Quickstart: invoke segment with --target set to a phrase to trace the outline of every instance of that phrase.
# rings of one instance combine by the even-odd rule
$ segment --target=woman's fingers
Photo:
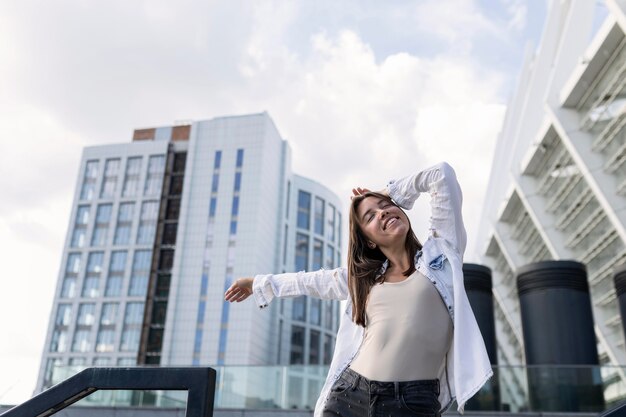
[[[353,196],[350,197],[352,198],[356,196],[362,195],[370,191],[369,189],[360,187],[352,188]]]
[[[227,290],[224,295],[224,300],[232,302],[239,302],[244,300],[251,295],[251,291],[249,289],[240,286],[240,282],[237,281],[230,286]]]

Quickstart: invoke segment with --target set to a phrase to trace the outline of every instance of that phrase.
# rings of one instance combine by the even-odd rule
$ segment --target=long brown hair
[[[348,287],[353,304],[352,319],[356,324],[365,327],[365,314],[367,299],[371,288],[384,280],[384,274],[377,278],[378,273],[386,259],[386,257],[378,246],[371,248],[367,245],[368,240],[361,229],[358,220],[357,210],[362,201],[368,197],[376,197],[396,205],[388,196],[375,192],[369,192],[353,197],[349,215],[350,233],[348,251]],[[403,276],[408,276],[415,272],[414,258],[416,253],[423,248],[411,228],[409,220],[409,228],[405,241],[405,248],[410,261],[409,268],[403,272]]]

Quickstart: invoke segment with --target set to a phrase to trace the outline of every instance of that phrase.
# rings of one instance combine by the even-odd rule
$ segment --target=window
[[[210,200],[210,206],[209,213],[209,217],[213,217],[215,216],[216,206],[216,198],[214,197],[213,196]]]
[[[326,365],[330,364],[332,359],[333,349],[332,338],[329,334],[324,334],[324,343],[323,360],[323,364]]]
[[[211,191],[212,193],[216,193],[218,191],[219,181],[219,174],[217,173],[215,173],[212,178],[212,182]]]
[[[97,357],[93,359],[93,365],[96,366],[107,366],[111,365],[111,358],[105,357]]]
[[[86,358],[82,357],[73,357],[69,359],[69,366],[83,367],[86,363]]]
[[[283,264],[286,264],[287,262],[287,254],[288,234],[288,225],[285,225],[284,232],[283,252]]]
[[[158,301],[153,304],[152,320],[151,321],[153,325],[164,325],[166,316],[167,306],[167,301]],[[199,323],[203,322],[204,318],[205,303],[206,302],[202,301],[199,303],[198,322]]]
[[[140,178],[142,161],[142,157],[132,157],[127,159],[127,162],[125,176],[123,187],[122,196],[125,197],[136,196],[139,189],[139,182]]]
[[[324,246],[323,242],[317,239],[314,239],[312,269],[317,270],[323,267],[323,250]]]
[[[300,296],[293,299],[292,306],[292,320],[306,321],[306,299],[304,296]]]
[[[169,194],[173,196],[174,195],[181,195],[183,190],[184,176],[182,175],[172,175],[171,177]]]
[[[308,266],[309,237],[305,234],[301,233],[296,233],[296,247],[295,266],[297,271],[307,270]]]
[[[100,274],[101,270],[102,270],[103,252],[91,252],[89,255],[87,265],[87,274]]]
[[[95,160],[87,161],[83,177],[83,181],[80,194],[80,200],[92,200],[95,194],[95,190],[99,167],[99,161]]]
[[[290,364],[304,364],[304,345],[305,331],[304,327],[298,326],[292,326],[290,360]]]
[[[124,272],[126,267],[127,253],[126,251],[112,251],[105,292],[105,297],[120,296],[123,282]]]
[[[64,298],[73,298],[76,294],[76,278],[72,277],[65,277],[63,283],[61,293],[61,297]]]
[[[174,250],[168,249],[164,249],[160,251],[159,268],[161,270],[171,270],[173,265],[174,255],[175,254]]]
[[[311,324],[320,325],[321,323],[321,299],[315,298],[309,298],[310,302],[310,322]]]
[[[100,320],[100,326],[112,326],[114,327],[117,321],[118,309],[119,303],[103,303]]]
[[[98,332],[96,344],[96,352],[112,352],[114,349],[114,339],[115,333],[113,329],[101,328]]]
[[[326,227],[327,233],[327,240],[332,241],[330,242],[335,242],[335,211],[336,211],[335,207],[331,204],[328,205],[327,218],[327,229]]]
[[[155,295],[158,297],[167,297],[169,293],[169,290],[171,278],[171,274],[164,273],[160,273],[158,276]]]
[[[124,329],[122,333],[120,347],[120,351],[137,351],[139,347],[140,331],[138,328],[127,328],[129,329]]]
[[[165,224],[163,229],[162,244],[165,245],[175,245],[176,241],[177,233],[177,229],[178,223],[169,223]]]
[[[81,205],[83,206],[78,206],[78,208],[76,214],[75,226],[84,226],[86,227],[89,223],[90,206],[88,205]]]
[[[325,268],[328,269],[332,269],[335,267],[334,258],[334,249],[331,245],[327,245],[326,247]]]
[[[46,365],[44,377],[44,388],[46,388],[50,386],[52,381],[55,370],[56,367],[61,365],[62,361],[60,358],[52,358],[47,360]]]
[[[136,359],[133,357],[126,357],[128,358],[121,357],[123,358],[118,358],[117,363],[118,366],[131,366],[136,365]]]
[[[77,330],[74,335],[74,339],[72,345],[72,352],[87,352],[91,350],[89,340],[90,330]]]
[[[98,207],[96,217],[96,223],[99,223],[108,224],[110,220],[111,211],[112,209],[112,205],[110,204],[100,204],[102,205],[98,205]]]
[[[85,278],[82,290],[82,297],[90,298],[94,298],[99,296],[99,285],[100,281],[98,276],[89,276]]]
[[[66,275],[74,274],[78,274],[80,270],[80,266],[81,254],[79,253],[70,253],[68,256],[66,266]]]
[[[324,213],[325,201],[318,197],[315,198],[314,215],[314,229],[315,233],[323,236],[324,230]]]
[[[94,323],[95,305],[94,303],[84,303],[79,305],[77,320],[77,326],[90,326]]]
[[[179,218],[180,208],[180,202],[181,202],[180,198],[170,198],[167,202],[166,215],[166,219],[169,220],[176,220]]]
[[[50,352],[66,352],[68,347],[68,331],[64,329],[55,329],[53,333],[50,348]]]
[[[304,229],[309,229],[310,223],[310,214],[311,198],[311,194],[300,190],[298,194],[298,206],[297,227]]]
[[[118,172],[120,164],[120,159],[107,159],[105,165],[105,171],[100,193],[100,198],[104,199],[107,198],[113,198],[115,194]]]
[[[236,167],[238,168],[242,167],[244,155],[244,150],[242,149],[238,149],[237,152]]]
[[[234,196],[232,201],[231,216],[235,217],[238,216],[239,208],[239,196]]]
[[[221,164],[221,161],[222,151],[216,151],[215,154],[214,165],[214,169],[219,169]]]
[[[164,173],[165,165],[165,157],[162,155],[154,155],[149,157],[148,168],[144,190],[144,196],[155,196],[161,194],[161,190]]]
[[[140,217],[137,239],[137,244],[151,244],[154,242],[154,238],[158,216],[159,205],[158,201],[146,201],[142,203]]]
[[[337,225],[337,247],[340,248],[341,246],[341,229],[342,231],[341,224],[341,213],[339,212],[336,213]],[[339,259],[340,259],[340,257],[336,258]]]
[[[130,238],[133,216],[134,209],[135,203],[122,203],[119,207],[118,216],[114,240],[114,245],[126,245],[130,243]]]
[[[70,298],[76,296],[76,287],[78,274],[80,270],[81,259],[81,255],[78,253],[70,253],[67,258],[65,275],[61,291],[61,297],[66,298]]]
[[[234,191],[236,192],[240,191],[241,187],[241,179],[242,175],[241,172],[237,172],[235,173],[234,186]]]
[[[151,328],[148,335],[147,352],[156,352],[160,353],[162,348],[163,336],[163,329],[159,328]]]
[[[81,248],[85,246],[86,230],[84,229],[75,229],[73,232],[71,240],[70,246],[76,248]]]
[[[57,308],[57,313],[55,321],[55,326],[69,326],[71,321],[71,316],[72,304],[59,304]]]
[[[310,329],[309,350],[309,364],[314,365],[319,364],[320,356],[320,352],[319,348],[320,342],[320,332],[316,330]]]
[[[141,325],[143,320],[143,316],[144,304],[143,302],[133,302],[127,304],[124,319],[124,325]]]
[[[135,252],[134,256],[129,289],[128,294],[130,296],[145,296],[147,291],[148,279],[150,271],[151,257],[152,251],[141,250]]]
[[[187,153],[185,152],[177,152],[174,156],[173,172],[178,173],[184,173],[185,170]]]
[[[124,319],[124,325],[121,338],[120,351],[137,351],[139,344],[140,333],[143,317],[144,303],[127,303]]]
[[[102,246],[106,245],[107,241],[107,232],[109,227],[109,223],[111,211],[111,204],[106,204],[104,205],[99,205],[97,210],[96,223],[93,232],[91,244],[93,246]]]
[[[331,300],[325,300],[324,303],[324,327],[327,329],[332,330],[333,328],[333,301]]]
[[[286,216],[287,220],[289,218],[290,200],[291,187],[291,183],[289,180],[287,183],[286,203]]]

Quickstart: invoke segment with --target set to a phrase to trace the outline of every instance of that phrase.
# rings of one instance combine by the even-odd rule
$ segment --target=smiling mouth
[[[395,216],[397,217],[393,217],[384,222],[383,226],[383,230],[386,230],[389,225],[393,222],[397,222],[399,219],[399,217]]]

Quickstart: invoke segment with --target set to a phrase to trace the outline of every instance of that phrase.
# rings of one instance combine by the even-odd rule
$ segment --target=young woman
[[[359,188],[354,189],[350,213],[350,233],[347,268],[275,275],[258,275],[253,278],[240,278],[225,292],[225,299],[231,302],[244,300],[252,294],[260,308],[267,307],[273,298],[307,295],[324,299],[347,300],[347,307],[341,319],[330,370],[315,408],[315,417],[388,415],[395,416],[440,416],[456,398],[459,412],[463,413],[465,404],[493,374],[483,340],[464,289],[462,268],[466,237],[461,213],[462,195],[453,167],[444,162],[410,176],[389,182],[385,190],[374,192]],[[431,214],[429,235],[422,247],[412,230],[408,217],[402,209],[410,209],[421,193],[430,193]]]

